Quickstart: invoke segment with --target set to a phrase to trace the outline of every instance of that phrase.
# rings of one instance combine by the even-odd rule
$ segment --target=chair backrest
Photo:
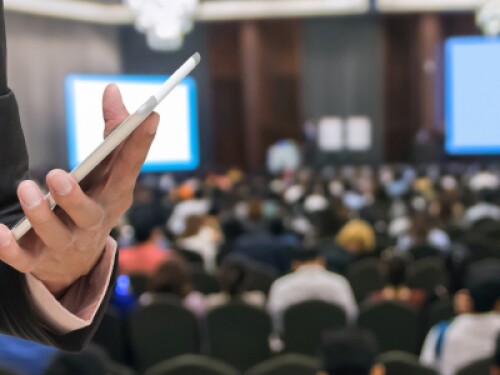
[[[174,250],[183,257],[184,257],[186,261],[190,263],[193,266],[195,266],[203,268],[204,266],[204,261],[202,256],[198,253],[187,249],[177,248]]]
[[[273,358],[257,365],[253,367],[244,374],[247,375],[315,375],[318,368],[317,360],[313,357],[303,355],[294,353],[290,353]]]
[[[147,275],[139,273],[129,274],[130,286],[131,284],[132,291],[135,296],[139,296],[145,292],[146,292],[147,288],[148,281],[149,279]]]
[[[17,373],[7,369],[1,368],[0,369],[0,375],[20,375],[18,374]]]
[[[271,332],[271,322],[269,316],[262,310],[245,304],[240,302],[232,302],[219,307],[209,312],[206,319],[208,335],[209,354],[213,357],[225,361],[243,372],[252,366],[269,358],[270,354],[269,343],[269,336]]]
[[[213,276],[205,272],[204,270],[197,267],[193,267],[191,274],[191,281],[193,285],[194,290],[198,291],[205,295],[219,293],[221,289],[218,280]]]
[[[433,291],[438,285],[448,286],[448,277],[446,268],[443,261],[440,257],[430,257],[413,262],[415,263],[409,269],[408,285],[410,288],[423,289],[427,291]]]
[[[425,332],[428,332],[430,328],[439,323],[444,321],[448,321],[452,319],[455,315],[453,300],[450,298],[446,298],[435,301],[431,304],[429,306],[427,310],[426,328]]]
[[[384,364],[385,368],[385,375],[438,375],[436,371],[427,367],[423,366],[419,363],[418,357],[407,353],[395,351],[390,352],[386,353],[379,356],[379,361]]]
[[[458,371],[456,375],[489,375],[490,373],[490,368],[492,364],[492,360],[490,358],[486,359],[480,360],[470,364],[467,366]]]
[[[339,306],[321,301],[312,300],[303,302],[290,306],[284,313],[284,333],[283,337],[286,351],[313,355],[317,354],[321,341],[321,336],[324,331],[346,327],[347,321],[345,310]]]
[[[411,248],[409,252],[414,260],[417,261],[422,260],[428,258],[432,258],[439,257],[440,255],[440,251],[435,247],[431,245],[427,244],[423,244],[421,245],[416,245]]]
[[[250,268],[248,277],[249,281],[248,290],[253,291],[260,291],[267,295],[269,294],[269,291],[273,283],[278,277],[276,272],[270,267],[266,267],[270,269],[263,270],[255,267],[251,269]]]
[[[182,354],[193,353],[198,353],[200,348],[200,337],[198,323],[195,316],[178,302],[167,299],[156,299],[153,303],[144,306],[140,306],[131,313],[130,322],[130,327],[131,345],[136,366],[141,372],[159,362]]]
[[[347,278],[353,290],[355,296],[358,303],[362,302],[373,292],[381,289],[386,285],[386,281],[380,272],[379,267],[380,261],[375,258],[366,258],[356,262],[350,266],[347,272]]]
[[[145,375],[240,375],[239,371],[228,365],[220,361],[204,356],[190,354],[192,355],[184,355],[168,360],[162,362],[154,366],[145,372]]]
[[[104,349],[111,360],[121,363],[125,363],[125,336],[123,330],[123,324],[118,312],[111,308],[108,308],[102,319],[102,320],[94,336],[92,341]]]
[[[377,338],[382,352],[394,350],[398,350],[413,353],[417,353],[419,348],[420,318],[418,312],[407,306],[397,302],[391,301],[384,301],[373,304],[368,304],[362,307],[358,319],[358,323],[359,327],[371,331]]]

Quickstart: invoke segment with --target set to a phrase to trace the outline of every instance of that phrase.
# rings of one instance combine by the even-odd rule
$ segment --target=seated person
[[[282,329],[282,320],[283,314],[288,307],[301,302],[312,300],[319,300],[341,306],[345,311],[349,320],[354,321],[357,315],[358,310],[352,290],[348,282],[343,276],[326,270],[325,267],[325,260],[317,248],[308,248],[295,251],[295,259],[292,264],[294,272],[278,279],[272,284],[269,295],[268,302],[268,310],[273,319],[276,331],[280,332]]]
[[[155,298],[163,296],[170,297],[181,302],[185,307],[199,317],[204,315],[206,311],[204,299],[203,295],[199,292],[193,290],[190,279],[190,271],[189,266],[185,260],[179,256],[172,256],[160,265],[151,276],[148,285],[147,292],[142,295],[138,301],[142,304],[148,304],[154,302]]]
[[[329,269],[344,274],[351,263],[357,258],[363,255],[371,252],[375,250],[376,241],[374,231],[370,224],[362,220],[351,220],[340,230],[335,239],[336,245],[334,248],[329,249],[326,254]]]
[[[433,221],[434,221],[428,214],[420,213],[415,213],[412,218],[411,222],[411,226],[408,232],[398,238],[397,246],[401,251],[405,252],[409,251],[412,247],[427,245],[434,247],[442,253],[445,254],[450,251],[451,242],[447,233],[437,227]]]
[[[161,227],[165,222],[163,213],[159,207],[151,202],[144,204],[138,204],[133,206],[128,213],[129,223],[133,226],[136,244],[132,246],[120,249],[119,254],[119,267],[120,273],[129,275],[134,273],[149,274],[153,273],[157,267],[169,257],[169,251],[165,249],[158,244],[161,232]]]
[[[249,279],[249,270],[243,259],[235,259],[232,256],[231,259],[227,259],[221,266],[218,273],[218,277],[221,289],[220,293],[210,295],[206,297],[207,308],[211,309],[227,303],[231,301],[238,300],[257,307],[265,307],[265,294],[259,291],[248,291]]]
[[[374,292],[371,296],[370,300],[374,302],[385,301],[398,301],[409,305],[417,309],[422,309],[427,301],[427,297],[425,291],[418,289],[411,289],[406,285],[407,277],[407,262],[405,258],[395,254],[391,254],[381,262],[382,272],[387,281],[387,285],[382,290]]]
[[[186,218],[184,231],[178,238],[176,243],[180,248],[198,253],[203,259],[205,271],[213,275],[216,269],[216,259],[220,245],[223,239],[218,223],[215,219],[209,217],[192,215]]]
[[[493,355],[495,348],[495,341],[500,331],[500,266],[491,263],[469,271],[466,280],[466,288],[470,296],[472,312],[463,313],[450,322],[441,323],[431,329],[426,338],[420,357],[421,363],[435,368],[443,375],[453,375],[458,370],[473,362]]]
[[[378,351],[376,340],[369,332],[353,329],[345,329],[337,331],[328,332],[323,339],[320,362],[321,364],[321,370],[316,375],[384,375],[385,371],[384,366],[376,363],[376,358]]]

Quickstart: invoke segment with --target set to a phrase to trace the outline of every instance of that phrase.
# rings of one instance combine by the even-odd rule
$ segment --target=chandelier
[[[180,49],[184,40],[184,35],[188,33],[192,30],[195,16],[199,4],[199,0],[124,0],[133,12],[135,16],[135,27],[137,31],[145,34],[149,47],[153,49],[163,51]]]

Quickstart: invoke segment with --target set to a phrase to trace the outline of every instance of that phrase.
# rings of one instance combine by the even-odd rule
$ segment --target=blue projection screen
[[[102,140],[104,125],[102,114],[102,96],[106,85],[112,82],[116,83],[120,89],[125,105],[130,112],[134,111],[148,98],[155,93],[167,77],[163,76],[90,75],[89,75],[69,75],[66,80],[67,129],[69,163],[71,168],[75,167],[99,145]],[[156,109],[160,116],[160,124],[154,141],[142,170],[144,172],[179,171],[192,170],[197,168],[199,163],[199,150],[196,87],[195,82],[192,78],[188,77],[180,83]]]
[[[483,37],[461,37],[449,39],[446,43],[446,150],[449,154],[462,155],[485,155],[500,154],[500,39]]]

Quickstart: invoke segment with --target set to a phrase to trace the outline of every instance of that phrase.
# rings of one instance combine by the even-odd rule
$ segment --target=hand
[[[61,170],[53,170],[47,176],[46,181],[52,195],[58,206],[53,212],[38,186],[32,181],[24,181],[19,185],[18,194],[22,207],[33,228],[17,243],[6,226],[0,224],[0,259],[19,271],[25,273],[30,273],[43,282],[56,297],[60,295],[77,280],[91,271],[102,255],[110,231],[132,203],[132,195],[136,180],[154,138],[159,121],[159,117],[155,112],[121,145],[82,182],[82,186],[89,186],[89,189],[82,188],[71,175]],[[109,85],[105,91],[103,99],[103,112],[105,123],[105,137],[128,116],[117,85]]]

